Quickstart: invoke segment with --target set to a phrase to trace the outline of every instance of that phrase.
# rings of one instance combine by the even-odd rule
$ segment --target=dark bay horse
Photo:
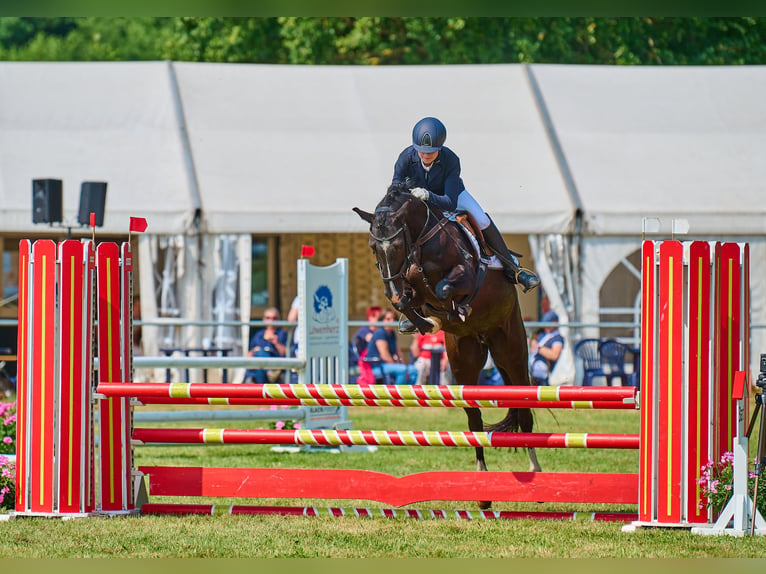
[[[447,355],[456,383],[463,385],[476,385],[489,352],[506,385],[530,385],[527,339],[515,285],[506,279],[501,269],[483,269],[484,262],[458,223],[445,217],[441,211],[412,196],[405,185],[393,184],[372,214],[355,207],[355,212],[370,225],[370,244],[385,287],[385,294],[396,309],[402,313],[423,333],[444,329]],[[469,431],[533,431],[533,418],[530,409],[510,409],[500,422],[484,426],[479,408],[466,408]],[[476,470],[487,470],[482,447],[476,447]],[[529,448],[530,471],[539,471],[540,467],[534,449]],[[489,508],[490,502],[479,502],[481,508]]]

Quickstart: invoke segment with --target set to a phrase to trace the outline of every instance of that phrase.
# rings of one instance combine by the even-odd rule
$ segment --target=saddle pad
[[[473,232],[466,227],[461,218],[458,217],[459,214],[452,213],[448,214],[445,213],[448,219],[459,224],[458,226],[465,236],[468,238],[474,249],[474,252],[479,259],[486,261],[489,269],[502,269],[502,264],[494,254],[489,259],[484,255],[478,242]]]

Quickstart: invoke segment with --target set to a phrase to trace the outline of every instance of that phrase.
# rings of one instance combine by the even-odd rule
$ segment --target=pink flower
[[[285,425],[284,421],[277,421],[275,424],[275,428],[278,430],[282,430],[283,429]]]
[[[299,423],[295,422],[297,423],[294,423],[293,427],[296,431],[297,430],[301,428]]]
[[[10,444],[14,441],[13,440],[10,436],[6,436],[3,438],[3,442],[6,444]]]

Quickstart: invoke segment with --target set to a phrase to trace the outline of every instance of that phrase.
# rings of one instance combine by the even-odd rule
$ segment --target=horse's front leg
[[[463,264],[454,266],[446,276],[438,282],[435,288],[435,292],[438,298],[442,300],[446,300],[455,293],[469,293],[471,289],[471,282],[472,276]]]
[[[421,334],[436,333],[442,329],[441,320],[436,317],[423,317],[414,307],[410,306],[400,310],[415,326]]]

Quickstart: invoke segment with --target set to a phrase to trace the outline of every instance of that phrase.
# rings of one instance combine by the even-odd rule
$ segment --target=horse
[[[384,285],[385,295],[396,309],[409,319],[421,333],[444,331],[448,360],[457,385],[476,385],[489,353],[502,377],[504,385],[530,386],[527,339],[516,288],[505,276],[502,270],[491,268],[481,250],[487,250],[476,226],[477,240],[475,245],[459,223],[436,208],[413,196],[405,183],[393,183],[371,214],[354,206],[353,210],[370,225],[369,243]],[[530,408],[511,408],[500,422],[484,426],[480,408],[465,408],[470,431],[532,432],[533,418]],[[477,471],[487,471],[483,448],[475,447],[475,462]],[[529,471],[541,471],[534,448],[528,448]],[[480,501],[478,507],[485,509],[491,507],[491,501]]]

